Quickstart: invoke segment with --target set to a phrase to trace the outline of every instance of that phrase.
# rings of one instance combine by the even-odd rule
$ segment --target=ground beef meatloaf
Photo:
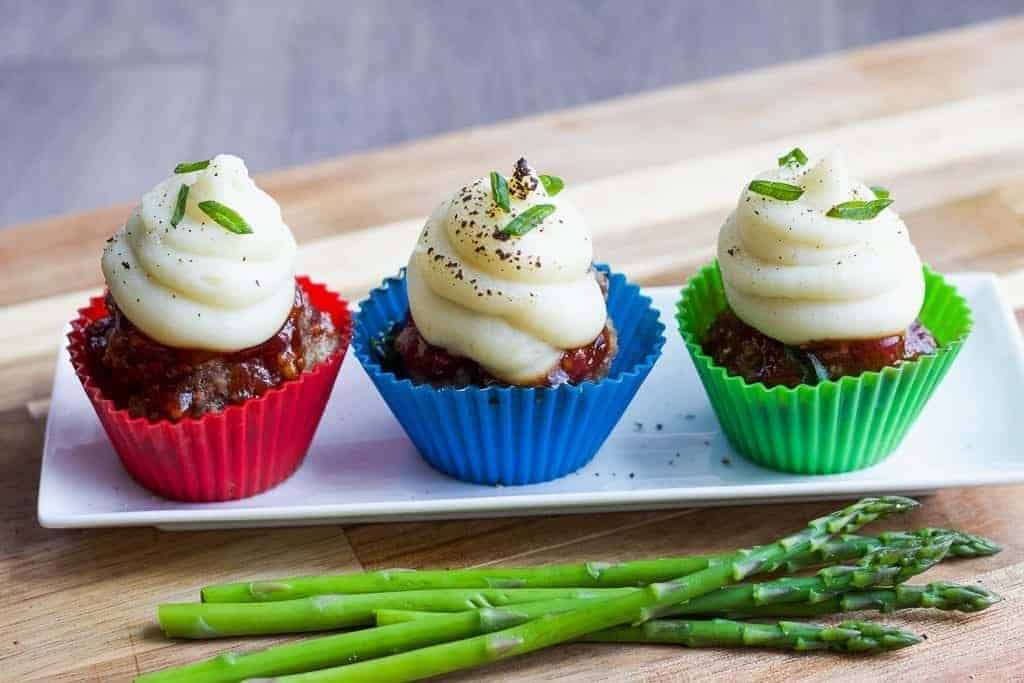
[[[791,387],[858,375],[866,371],[877,371],[936,351],[937,345],[933,335],[917,320],[904,333],[879,339],[818,342],[793,347],[767,336],[740,320],[732,311],[727,309],[716,318],[702,339],[702,348],[716,363],[751,383],[761,382],[770,387],[780,385]]]
[[[418,383],[426,383],[438,387],[488,386],[506,384],[491,375],[475,361],[451,354],[444,349],[430,344],[420,333],[411,316],[392,331],[390,337],[377,345],[378,353],[391,370]],[[560,360],[536,386],[540,387],[600,380],[607,376],[618,349],[617,331],[609,317],[605,327],[595,340],[586,346],[565,351]],[[607,299],[608,279],[604,272],[593,271]]]
[[[301,288],[297,286],[294,305],[286,321],[277,334],[262,344],[237,352],[227,353],[171,348],[155,342],[140,331],[123,315],[110,295],[106,297],[108,316],[95,321],[85,332],[90,370],[106,396],[133,415],[151,419],[197,417],[255,397],[317,365],[337,350],[340,339],[330,317],[314,308]]]

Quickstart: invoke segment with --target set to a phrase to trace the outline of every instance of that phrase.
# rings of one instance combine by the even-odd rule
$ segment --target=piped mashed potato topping
[[[263,343],[277,332],[287,318],[295,300],[294,266],[297,246],[289,227],[283,222],[279,205],[253,183],[241,158],[219,154],[202,170],[172,175],[145,195],[126,223],[107,243],[101,264],[108,287],[118,307],[133,324],[152,339],[169,347],[234,352]],[[222,226],[199,206],[210,200],[241,215],[251,232],[241,235]],[[189,187],[184,212],[175,226],[172,221],[183,184]]]
[[[546,376],[559,362],[564,351],[591,344],[605,327],[607,316],[605,300],[592,268],[592,239],[581,213],[562,195],[550,196],[526,161],[521,159],[508,183],[509,211],[497,205],[489,177],[478,179],[441,204],[425,224],[408,265],[407,278],[411,315],[424,339],[454,355],[472,359],[498,379],[513,384],[528,384]],[[530,211],[548,214],[524,235],[510,234],[509,225]]]
[[[719,234],[718,257],[728,302],[739,318],[764,334],[790,345],[829,340],[875,339],[904,332],[917,316],[924,300],[924,281],[921,261],[902,219],[887,207],[871,219],[855,220],[827,216],[834,206],[848,202],[876,200],[871,188],[852,179],[840,153],[834,152],[814,163],[788,164],[759,175],[757,179],[796,185],[804,191],[796,200],[786,201],[745,188]]]

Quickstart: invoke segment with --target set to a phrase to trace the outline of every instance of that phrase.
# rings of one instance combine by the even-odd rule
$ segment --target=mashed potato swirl
[[[119,308],[132,323],[151,338],[169,347],[231,352],[258,345],[275,334],[287,318],[295,297],[294,263],[297,249],[294,237],[282,219],[279,205],[253,183],[241,158],[219,154],[204,170],[172,175],[145,195],[122,229],[109,240],[101,260],[107,286]],[[207,199],[221,203],[241,215],[252,230],[251,234],[236,234],[219,225],[198,206]],[[170,224],[182,184],[190,186],[184,215],[175,227]]]
[[[880,338],[905,331],[918,315],[925,295],[921,260],[909,237],[907,227],[897,214],[887,207],[870,220],[851,220],[826,216],[834,205],[855,200],[875,200],[871,188],[852,180],[841,155],[837,151],[814,163],[781,167],[758,176],[763,179],[801,186],[805,192],[796,201],[782,201],[744,188],[737,206],[719,232],[718,257],[728,301],[737,316],[766,335],[793,346],[814,341]]]
[[[425,340],[455,355],[472,359],[497,378],[511,384],[529,384],[544,377],[559,362],[564,351],[590,344],[602,331],[608,318],[603,294],[592,269],[592,239],[582,215],[563,195],[549,196],[533,170],[521,159],[509,181],[510,212],[502,211],[494,201],[489,178],[478,179],[441,204],[425,224],[408,265],[407,278],[411,314]],[[555,208],[537,227],[518,237],[502,232],[509,222],[530,208],[547,203]]]

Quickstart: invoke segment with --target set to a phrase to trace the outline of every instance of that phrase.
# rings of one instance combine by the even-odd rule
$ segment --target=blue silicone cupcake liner
[[[493,485],[523,485],[551,480],[568,474],[587,464],[601,447],[661,354],[665,328],[650,300],[624,277],[599,267],[609,275],[608,311],[617,330],[619,350],[607,377],[600,381],[546,388],[504,387],[436,388],[426,384],[416,384],[383,369],[372,351],[371,341],[407,317],[408,303],[404,271],[370,293],[355,317],[353,351],[403,428],[426,461],[439,470],[465,482]]]

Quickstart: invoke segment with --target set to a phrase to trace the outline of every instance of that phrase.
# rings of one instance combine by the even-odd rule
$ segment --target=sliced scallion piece
[[[775,181],[755,180],[750,183],[748,189],[753,192],[783,201],[793,201],[799,198],[804,192],[803,187]]]
[[[174,169],[175,174],[187,173],[206,169],[210,165],[210,160],[204,160],[200,161],[179,163]]]
[[[538,226],[550,215],[555,212],[556,206],[549,204],[538,204],[531,207],[520,214],[506,225],[501,231],[506,235],[518,237],[526,234]]]
[[[859,200],[846,202],[833,206],[826,215],[829,217],[850,220],[870,220],[874,218],[883,210],[893,203],[892,199],[887,198],[867,201]]]
[[[252,229],[240,214],[228,207],[214,200],[209,200],[198,203],[199,208],[208,216],[221,226],[230,232],[241,235],[246,234],[252,234]]]

